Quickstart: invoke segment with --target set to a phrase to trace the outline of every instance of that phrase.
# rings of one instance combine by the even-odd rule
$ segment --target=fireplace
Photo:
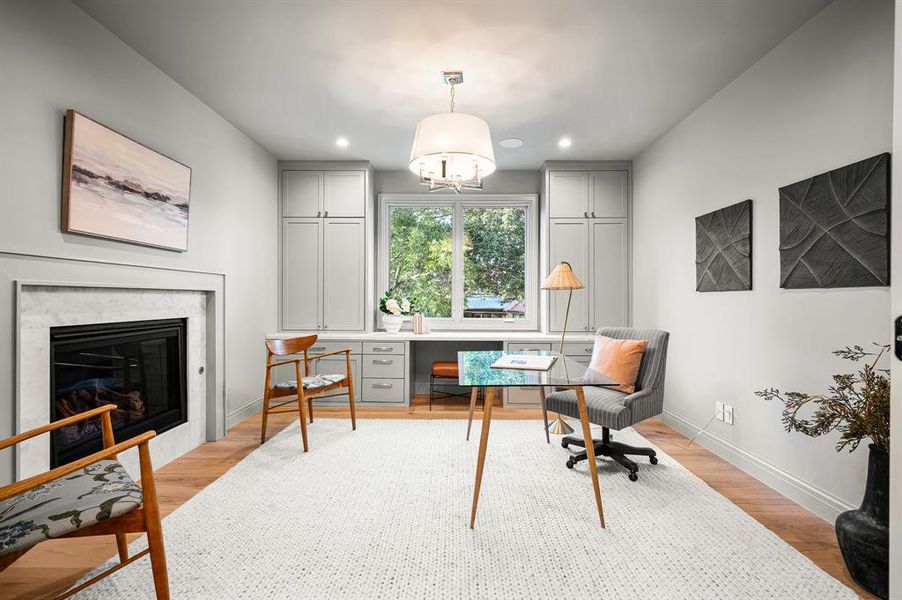
[[[115,438],[119,442],[151,429],[160,433],[187,421],[186,366],[186,319],[165,319],[161,320],[55,327],[50,328],[51,393],[50,410],[53,421],[106,404],[113,404],[117,407],[111,414]],[[51,436],[51,466],[55,467],[88,455],[102,448],[101,419],[95,418],[59,429]]]

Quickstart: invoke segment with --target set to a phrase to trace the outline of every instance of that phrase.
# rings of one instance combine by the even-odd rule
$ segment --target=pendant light
[[[429,187],[429,191],[449,188],[459,194],[464,189],[482,190],[482,179],[494,172],[496,168],[490,129],[485,121],[472,115],[455,112],[455,86],[463,82],[463,71],[443,71],[443,81],[450,86],[450,112],[433,115],[420,120],[417,126],[408,168],[419,176],[421,184]]]

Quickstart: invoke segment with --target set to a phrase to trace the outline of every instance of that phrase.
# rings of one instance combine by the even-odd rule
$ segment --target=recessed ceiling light
[[[521,147],[525,142],[520,138],[513,137],[504,139],[499,142],[499,146],[505,148],[512,149]]]
[[[572,141],[568,138],[564,137],[565,138],[561,138],[558,142],[559,147],[564,148],[568,148],[572,145]]]
[[[340,137],[336,139],[335,143],[338,147],[343,148],[345,148],[349,146],[349,142],[347,138],[341,137]]]

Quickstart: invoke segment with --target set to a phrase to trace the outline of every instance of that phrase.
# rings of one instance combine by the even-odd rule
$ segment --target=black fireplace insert
[[[116,442],[151,430],[161,433],[187,421],[186,362],[186,319],[167,319],[162,320],[51,327],[51,391],[50,406],[52,420],[58,420],[106,404],[117,405],[111,416]],[[56,430],[51,437],[51,466],[55,467],[88,455],[103,448],[100,418],[95,418]]]

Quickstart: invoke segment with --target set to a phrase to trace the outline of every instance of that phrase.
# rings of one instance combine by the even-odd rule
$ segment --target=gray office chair
[[[648,344],[640,365],[635,392],[630,394],[602,387],[585,387],[584,391],[590,423],[602,426],[602,440],[592,440],[596,456],[607,456],[629,470],[629,479],[635,482],[638,478],[638,465],[626,455],[648,456],[652,465],[657,463],[655,451],[650,448],[634,447],[611,440],[610,429],[619,430],[660,414],[663,410],[663,400],[666,360],[669,333],[662,330],[621,328],[602,328],[597,333],[611,338],[645,340]],[[563,390],[547,395],[545,409],[575,418],[579,416],[576,395],[573,390]],[[571,436],[565,436],[562,440],[562,446],[567,449],[570,445],[585,447],[585,440]],[[569,457],[566,467],[571,468],[579,461],[587,459],[585,451]]]

